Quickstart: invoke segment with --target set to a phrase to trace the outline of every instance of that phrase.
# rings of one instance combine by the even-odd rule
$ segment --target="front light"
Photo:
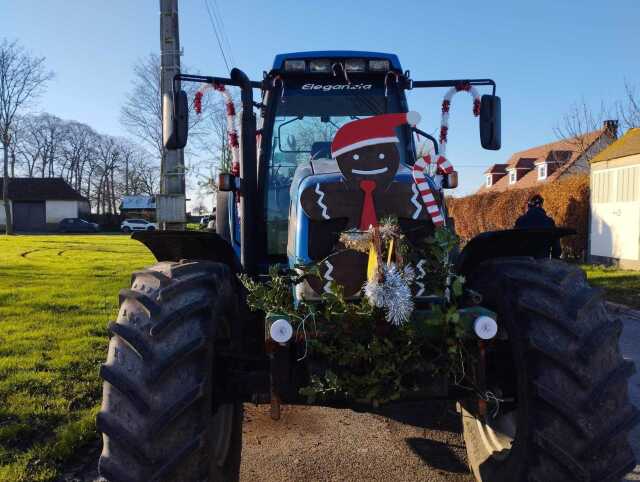
[[[293,329],[290,323],[285,319],[279,319],[272,323],[269,331],[271,338],[278,343],[283,344],[289,341],[293,334]]]
[[[498,331],[498,326],[495,319],[485,315],[482,315],[475,319],[473,325],[473,329],[476,334],[480,339],[487,340],[491,339],[495,337]]]
[[[369,63],[369,70],[372,71],[388,71],[389,69],[389,61],[387,60],[370,60]]]
[[[284,65],[285,72],[286,71],[293,72],[304,72],[306,68],[306,61],[304,60],[285,60]]]
[[[326,59],[320,60],[311,60],[309,63],[309,69],[311,73],[329,73],[331,70],[331,65],[330,61]]]
[[[364,59],[347,59],[345,62],[345,70],[348,72],[364,72],[366,69],[366,64]]]

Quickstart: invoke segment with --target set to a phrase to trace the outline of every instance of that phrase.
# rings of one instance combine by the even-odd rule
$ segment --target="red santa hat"
[[[414,127],[420,120],[420,115],[416,112],[411,111],[406,113],[384,114],[375,116],[368,118],[356,120],[343,125],[336,134],[331,145],[332,157],[336,157],[347,152],[364,147],[378,144],[400,142],[395,133],[395,128],[406,123]]]

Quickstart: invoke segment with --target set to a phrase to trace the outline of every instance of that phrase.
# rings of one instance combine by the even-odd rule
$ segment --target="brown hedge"
[[[582,259],[586,253],[588,229],[589,197],[589,176],[585,174],[578,174],[536,187],[523,189],[513,189],[501,192],[479,194],[460,198],[447,198],[449,214],[455,221],[456,231],[463,241],[467,241],[481,232],[513,228],[517,218],[525,212],[528,199],[537,193],[543,196],[545,209],[558,226],[576,229],[578,235],[568,237],[562,240],[563,255],[572,258]]]

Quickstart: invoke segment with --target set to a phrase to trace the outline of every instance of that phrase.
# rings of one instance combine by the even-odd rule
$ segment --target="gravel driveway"
[[[384,411],[384,416],[342,409],[296,406],[284,406],[281,421],[272,421],[269,416],[269,407],[246,405],[241,480],[246,482],[341,481],[474,481],[467,467],[464,445],[460,434],[459,419],[451,403],[431,402],[418,404],[404,404]]]
[[[299,406],[283,406],[281,420],[273,421],[269,415],[269,406],[245,404],[241,482],[263,482],[382,481],[386,482],[430,481],[474,482],[467,466],[465,450],[460,432],[459,415],[455,413],[453,404],[448,402],[430,402],[398,405],[384,410],[384,415],[358,412],[347,409]],[[95,446],[69,469],[61,480],[67,482],[98,482],[96,467],[99,447]]]
[[[241,482],[384,481],[456,481],[474,482],[467,466],[465,450],[460,431],[459,417],[452,403],[440,402],[400,405],[386,409],[379,414],[359,413],[352,410],[301,406],[283,406],[281,421],[270,420],[268,405],[256,406],[246,403],[241,478]],[[621,317],[624,323],[621,345],[623,355],[635,361],[639,371],[630,381],[630,395],[635,405],[640,407],[640,313],[611,307],[612,315]],[[99,447],[95,446],[71,467],[61,480],[67,482],[92,482],[97,478],[96,467]],[[636,426],[630,437],[636,456],[640,461],[640,426]],[[640,465],[623,480],[628,481],[640,481]]]

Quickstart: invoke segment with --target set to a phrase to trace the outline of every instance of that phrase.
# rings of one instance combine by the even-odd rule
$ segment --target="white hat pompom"
[[[420,122],[421,118],[420,114],[417,112],[413,111],[409,111],[406,115],[407,123],[412,126],[416,125]]]

